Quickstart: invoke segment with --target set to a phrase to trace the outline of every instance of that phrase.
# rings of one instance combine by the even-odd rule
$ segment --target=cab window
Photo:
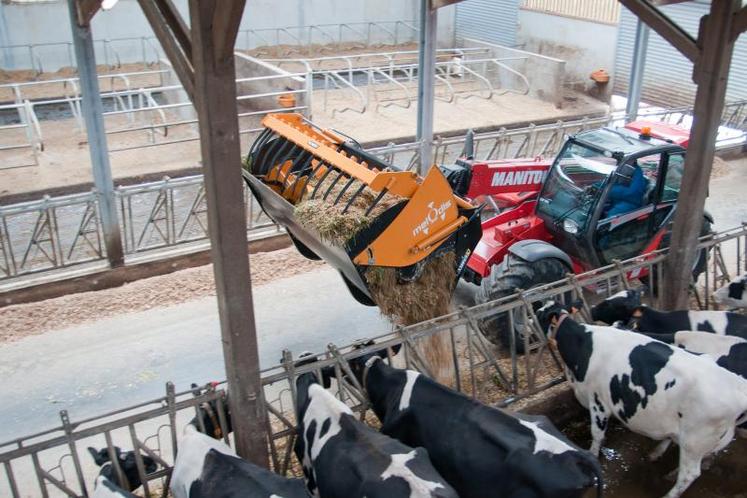
[[[661,200],[663,202],[669,202],[676,201],[678,196],[682,179],[684,172],[684,165],[685,159],[683,154],[675,154],[669,156],[667,171]]]

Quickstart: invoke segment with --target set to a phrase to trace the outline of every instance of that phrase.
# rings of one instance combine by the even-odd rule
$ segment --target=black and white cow
[[[321,386],[314,373],[306,373],[299,376],[296,382],[299,417],[298,431],[294,451],[302,464],[308,490],[315,497],[333,498],[458,498],[457,493],[435,470],[426,451],[421,448],[411,448],[379,432],[357,420],[350,408]]]
[[[129,451],[123,452],[120,448],[115,446],[114,451],[117,462],[122,472],[124,480],[120,479],[112,464],[107,448],[103,448],[97,451],[93,446],[87,448],[94,461],[100,468],[99,476],[105,478],[110,485],[128,491],[132,491],[139,487],[142,483],[137,467],[134,451]],[[151,457],[141,454],[146,475],[157,471],[157,464]]]
[[[565,367],[565,372],[579,402],[589,410],[593,440],[591,452],[598,454],[610,417],[614,417],[631,430],[662,442],[651,456],[652,460],[660,457],[672,441],[680,446],[680,458],[677,482],[665,497],[678,498],[700,474],[702,458],[724,448],[734,438],[735,426],[747,420],[747,381],[721,368],[709,358],[691,354],[684,350],[640,334],[615,328],[581,324],[574,321],[560,305],[551,301],[537,311],[541,325],[556,345]]]
[[[127,491],[116,485],[103,475],[99,475],[96,480],[93,495],[92,493],[91,498],[137,498],[135,495]]]
[[[216,439],[220,439],[224,437],[224,431],[220,423],[220,419],[218,403],[223,403],[221,407],[224,413],[225,426],[225,433],[229,435],[232,431],[232,427],[230,406],[228,402],[228,395],[226,395],[224,402],[220,400],[214,400],[201,403],[197,408],[197,414],[189,423],[193,425],[200,431]],[[191,383],[192,394],[196,397],[203,393],[205,389],[200,387],[196,383]],[[218,386],[219,382],[212,382],[208,385],[214,389]],[[204,431],[201,430],[204,426]],[[201,420],[202,424],[198,421]]]
[[[747,340],[734,336],[721,336],[707,332],[693,331],[681,331],[673,334],[656,334],[644,333],[647,337],[671,344],[697,355],[703,355],[709,357],[721,367],[747,380]],[[747,423],[743,423],[736,429],[739,436],[747,439]]]
[[[185,428],[174,466],[170,487],[174,498],[309,498],[302,479],[288,479],[243,460],[228,446],[222,442],[199,432],[194,425],[188,424]]]
[[[747,274],[744,274],[720,288],[713,293],[714,300],[721,305],[733,308],[747,308],[747,292],[745,292],[745,287],[747,283]]]
[[[387,365],[379,355],[372,355],[353,368],[367,392],[374,411],[382,423],[382,431],[410,446],[422,446],[427,450],[436,469],[455,489],[461,498],[520,497],[524,498],[537,497],[557,498],[582,496],[587,489],[597,486],[600,494],[603,486],[598,462],[589,452],[579,449],[554,428],[547,418],[510,413],[481,404],[414,371],[398,369]]]
[[[700,331],[741,337],[747,339],[747,316],[725,311],[695,311],[685,310],[668,312],[656,310],[648,306],[641,304],[641,293],[637,290],[624,290],[606,299],[591,309],[592,320],[612,324],[617,321],[621,321],[628,327],[636,331],[651,333],[674,333],[680,331]]]

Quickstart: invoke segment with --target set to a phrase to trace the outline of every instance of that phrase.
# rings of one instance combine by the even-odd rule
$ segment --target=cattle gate
[[[82,272],[100,270],[107,267],[102,231],[98,211],[98,193],[92,191],[49,198],[0,207],[0,285],[23,285],[24,277],[41,273],[48,275],[74,270]],[[208,247],[206,203],[201,175],[197,175],[116,188],[115,193],[123,234],[126,263],[136,263],[140,257],[158,258],[165,252],[179,250],[184,252],[202,250]],[[589,117],[541,125],[479,133],[475,135],[475,157],[482,160],[543,156],[550,157],[558,152],[566,135],[596,127],[621,123],[626,117],[620,113],[606,116]],[[723,129],[717,146],[721,149],[744,146],[747,129],[747,100],[726,104],[722,119]],[[410,169],[419,162],[419,144],[405,143],[372,148],[368,150],[399,168]],[[249,238],[259,238],[277,233],[281,230],[265,216],[246,188],[245,193]],[[453,162],[463,150],[465,136],[435,139],[434,156],[436,162],[446,164]],[[640,115],[667,123],[689,125],[691,110],[686,108],[642,110]]]
[[[482,402],[498,406],[508,406],[563,382],[558,359],[548,345],[534,317],[535,305],[551,298],[571,296],[582,301],[581,320],[590,322],[589,307],[595,300],[620,290],[640,285],[638,278],[645,271],[663,286],[662,267],[666,249],[579,275],[571,275],[560,281],[477,306],[461,308],[448,315],[374,337],[376,345],[352,344],[340,348],[330,343],[326,351],[317,355],[317,361],[295,368],[291,352],[286,351],[281,364],[262,370],[262,377],[272,468],[282,474],[294,474],[298,470],[292,451],[295,435],[295,385],[290,381],[300,374],[331,367],[335,370],[332,391],[365,421],[376,424],[364,391],[349,369],[348,360],[387,348],[392,363],[428,374],[430,367],[419,350],[418,341],[436,334],[446,334],[451,345],[454,374],[451,387]],[[0,496],[89,497],[97,470],[85,450],[86,446],[106,447],[114,463],[114,446],[139,449],[158,463],[158,470],[147,475],[142,457],[136,457],[137,470],[144,484],[145,496],[165,496],[181,430],[198,412],[197,408],[210,401],[218,401],[210,417],[221,426],[223,439],[230,444],[226,429],[225,392],[222,383],[210,384],[201,388],[177,393],[170,382],[163,397],[102,415],[76,421],[65,411],[60,412],[61,426],[0,443],[0,461],[6,478],[0,481]],[[709,294],[724,282],[747,269],[747,229],[747,225],[700,239],[699,247],[709,250],[710,260],[693,293],[693,305],[703,309],[714,308]],[[523,326],[524,354],[519,354],[514,339],[508,347],[492,347],[479,331],[478,321],[497,313],[508,313],[512,324],[515,316]],[[396,357],[392,357],[392,347],[402,347]],[[204,423],[198,416],[198,425],[204,428]],[[658,297],[650,300],[656,306]],[[115,463],[115,471],[122,472]]]

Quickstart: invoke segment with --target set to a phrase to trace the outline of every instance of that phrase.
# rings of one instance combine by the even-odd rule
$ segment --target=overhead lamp
[[[101,8],[104,10],[109,10],[115,6],[117,4],[118,0],[103,0],[101,4]]]

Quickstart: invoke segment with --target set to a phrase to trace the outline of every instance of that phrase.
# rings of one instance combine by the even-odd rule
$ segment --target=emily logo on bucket
[[[428,203],[429,211],[424,220],[413,229],[413,236],[416,236],[422,233],[428,235],[430,230],[430,226],[440,218],[441,221],[445,220],[447,209],[452,206],[452,200],[444,201],[440,206],[435,206],[433,202]]]

